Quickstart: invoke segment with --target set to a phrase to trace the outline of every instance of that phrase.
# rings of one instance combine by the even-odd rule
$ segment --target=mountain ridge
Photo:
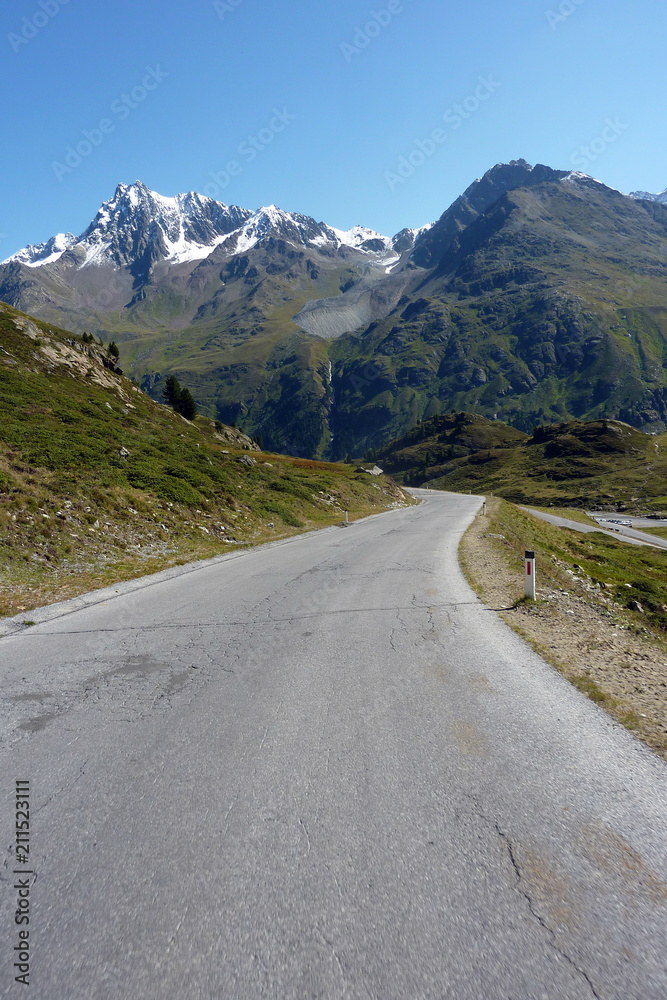
[[[167,200],[136,184],[122,187],[86,230],[88,244],[71,245],[73,237],[39,247],[31,266],[15,258],[0,266],[0,297],[16,307],[79,333],[86,330],[119,343],[123,366],[157,398],[170,373],[191,389],[202,413],[244,428],[275,450],[311,457],[358,455],[398,437],[418,420],[454,408],[498,416],[526,432],[538,423],[562,419],[611,417],[659,432],[667,423],[667,207],[658,200],[630,198],[586,175],[517,160],[494,166],[476,181],[431,225],[385,237],[359,226],[345,232],[269,205],[254,214],[192,195]]]
[[[6,258],[1,264],[18,263],[34,268],[56,263],[65,254],[77,250],[77,262],[80,267],[107,261],[145,273],[159,259],[175,265],[205,259],[231,236],[227,249],[230,255],[247,251],[272,230],[311,246],[336,250],[346,247],[370,254],[395,253],[395,243],[400,244],[403,252],[426,227],[414,230],[405,228],[391,238],[359,225],[344,231],[299,213],[285,212],[274,205],[264,206],[254,211],[216,201],[193,191],[169,197],[154,192],[139,180],[130,185],[119,183],[112,198],[104,202],[87,228],[78,237],[69,232],[55,234],[42,244],[28,245]]]

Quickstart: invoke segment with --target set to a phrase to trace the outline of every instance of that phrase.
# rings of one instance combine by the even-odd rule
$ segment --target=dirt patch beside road
[[[478,515],[461,542],[460,559],[467,578],[479,596],[569,680],[667,760],[667,643],[645,628],[616,601],[608,588],[595,582],[575,563],[576,569],[570,568],[562,558],[542,552],[537,571],[538,601],[521,603],[524,591],[521,545],[511,534],[516,521],[526,546],[534,546],[536,537],[548,542],[552,536],[543,534],[539,524],[529,526],[535,536],[526,539],[526,519],[537,520],[494,498],[487,502],[487,516]],[[545,526],[549,532],[568,530]]]

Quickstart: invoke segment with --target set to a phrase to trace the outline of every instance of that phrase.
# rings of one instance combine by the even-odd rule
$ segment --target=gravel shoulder
[[[541,579],[538,565],[538,600],[534,603],[523,603],[523,575],[517,568],[516,551],[502,534],[495,530],[494,517],[498,513],[499,501],[491,499],[487,504],[487,516],[478,514],[461,541],[460,560],[468,581],[488,607],[495,611],[538,652],[567,678],[660,755],[667,760],[667,644],[635,627],[631,620],[624,620],[623,610],[581,574],[565,569],[560,574],[567,586],[555,586],[552,572]]]

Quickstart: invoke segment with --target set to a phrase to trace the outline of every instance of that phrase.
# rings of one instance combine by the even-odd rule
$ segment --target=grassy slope
[[[646,547],[630,546],[601,532],[583,533],[554,526],[500,499],[489,511],[488,530],[501,534],[506,542],[501,546],[504,551],[511,550],[511,557],[519,579],[523,578],[523,559],[526,548],[534,550],[539,561],[540,583],[559,588],[564,583],[563,570],[575,570],[582,578],[586,578],[612,596],[619,608],[627,609],[632,601],[641,602],[645,613],[631,618],[637,626],[649,627],[667,643],[667,551]]]
[[[0,614],[9,614],[180,562],[228,551],[230,545],[253,543],[341,521],[343,508],[354,517],[381,510],[404,499],[392,482],[374,480],[347,467],[249,451],[253,444],[232,429],[221,429],[206,417],[189,423],[141,392],[130,380],[103,367],[100,347],[84,345],[79,338],[4,306],[0,306]]]
[[[531,438],[503,424],[470,414],[453,414],[425,422],[404,438],[374,455],[381,466],[400,481],[413,484],[427,482],[432,487],[456,491],[493,493],[514,501],[546,507],[584,507],[622,504],[639,509],[667,509],[667,435],[650,436],[616,421],[576,421],[537,428]]]

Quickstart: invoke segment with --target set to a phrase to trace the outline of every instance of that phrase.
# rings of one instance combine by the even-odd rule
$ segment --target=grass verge
[[[570,682],[660,754],[667,758],[667,552],[633,547],[598,533],[583,534],[548,524],[505,501],[494,498],[487,501],[487,516],[478,515],[462,539],[459,558],[467,579],[479,597],[500,614],[542,657],[558,669]],[[523,557],[525,549],[536,550],[538,600],[525,602],[523,583]]]

